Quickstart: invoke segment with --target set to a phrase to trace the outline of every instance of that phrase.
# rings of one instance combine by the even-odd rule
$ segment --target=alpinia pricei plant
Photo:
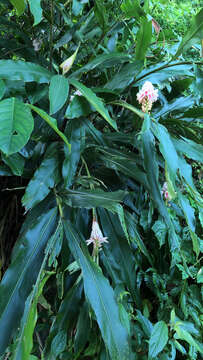
[[[0,260],[0,359],[23,360],[149,360],[202,359],[202,310],[201,285],[203,281],[201,266],[203,210],[201,176],[200,170],[203,159],[203,63],[200,50],[203,37],[203,8],[198,10],[187,33],[171,45],[153,15],[153,7],[150,1],[126,0],[67,1],[63,0],[5,0],[0,3],[1,58],[0,63],[0,147],[1,154],[0,173],[1,177]],[[193,45],[196,61],[187,60],[187,54]],[[17,205],[20,216],[11,216]]]

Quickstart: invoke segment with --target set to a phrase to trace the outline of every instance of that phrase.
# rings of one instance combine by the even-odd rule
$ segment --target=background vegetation
[[[0,150],[1,154],[0,171],[1,178],[0,229],[0,359],[23,360],[77,360],[149,360],[202,359],[202,289],[203,275],[201,267],[203,212],[202,208],[203,72],[202,50],[203,28],[203,12],[200,1],[98,0],[49,0],[2,0],[0,4]],[[136,95],[146,81],[150,81],[158,91],[159,97],[150,114],[141,111]],[[91,237],[93,219],[97,221],[103,235],[108,238],[99,251],[85,241]]]

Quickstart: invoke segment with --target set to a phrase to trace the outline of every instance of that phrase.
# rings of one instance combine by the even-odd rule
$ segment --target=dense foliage
[[[2,0],[0,4],[1,57],[0,62],[0,147],[1,154],[0,267],[2,276],[0,286],[0,359],[23,360],[84,360],[173,360],[178,359],[199,360],[203,352],[201,340],[203,315],[201,285],[203,281],[201,266],[203,210],[201,174],[203,158],[203,64],[201,53],[203,34],[203,11],[196,0],[193,17],[189,16],[177,27],[169,23],[166,27],[166,7],[175,6],[173,2],[160,1],[116,0],[48,0]],[[139,103],[137,95],[147,80],[158,92],[158,100],[152,104],[152,111]],[[180,10],[187,12],[188,8],[181,3]]]

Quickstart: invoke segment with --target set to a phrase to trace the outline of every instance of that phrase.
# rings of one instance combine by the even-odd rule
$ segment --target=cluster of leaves
[[[138,360],[151,360],[200,359],[203,352],[201,341],[202,314],[201,287],[203,276],[200,266],[202,248],[201,235],[203,220],[203,207],[198,178],[193,176],[192,161],[202,163],[203,73],[201,58],[195,62],[178,59],[194,44],[199,44],[203,36],[203,9],[192,19],[190,29],[172,51],[162,54],[157,44],[157,27],[152,18],[149,1],[128,0],[120,1],[109,0],[81,1],[50,0],[48,4],[42,0],[9,0],[0,2],[1,51],[0,70],[0,143],[1,157],[0,172],[2,179],[11,177],[10,188],[13,179],[21,178],[22,204],[26,211],[26,217],[13,250],[10,264],[0,282],[0,359],[24,360],[51,359]],[[151,114],[145,114],[139,110],[136,94],[146,79],[159,89],[159,100],[154,106]],[[85,240],[90,238],[93,215],[108,241],[96,257],[92,257]],[[165,199],[161,192],[164,182],[167,186],[170,199]],[[1,246],[1,263],[5,262],[4,250]]]

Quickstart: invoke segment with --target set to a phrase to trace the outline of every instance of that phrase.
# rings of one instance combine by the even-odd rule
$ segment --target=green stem
[[[49,37],[50,45],[50,56],[49,69],[51,72],[52,67],[53,57],[53,26],[54,18],[53,20],[54,14],[54,7],[53,0],[50,0],[50,15],[51,19],[50,30],[50,39]]]

